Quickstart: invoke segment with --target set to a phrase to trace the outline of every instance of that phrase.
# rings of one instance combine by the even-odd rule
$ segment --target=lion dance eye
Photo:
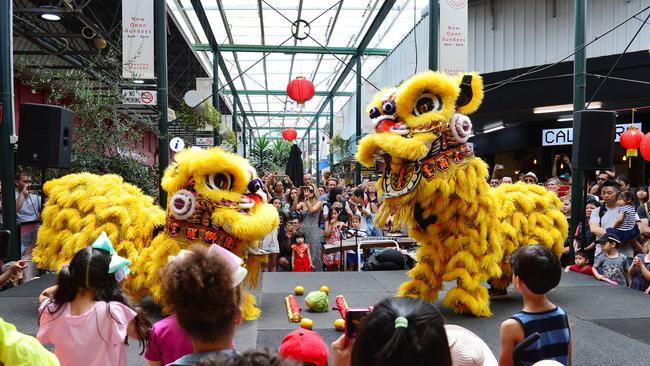
[[[374,107],[370,109],[369,113],[369,117],[372,119],[379,117],[381,114],[378,108],[376,107]]]
[[[418,116],[432,111],[438,111],[442,109],[442,104],[438,96],[429,93],[425,93],[419,97],[415,103],[414,108],[414,115]]]
[[[248,191],[252,193],[258,192],[263,187],[263,183],[261,179],[257,178],[255,178],[248,183]]]
[[[206,185],[208,189],[212,190],[216,189],[223,190],[231,190],[233,183],[233,179],[231,175],[222,173],[215,173],[217,174],[207,175],[206,178]]]
[[[395,103],[393,102],[387,102],[382,105],[383,112],[384,114],[391,115],[395,113],[396,109]]]

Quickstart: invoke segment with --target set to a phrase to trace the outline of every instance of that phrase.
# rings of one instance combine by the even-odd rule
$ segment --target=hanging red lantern
[[[628,149],[637,149],[641,144],[642,138],[643,140],[644,135],[639,129],[634,126],[631,126],[622,133],[620,139],[620,143],[623,148]]]
[[[303,77],[297,77],[293,80],[287,85],[287,95],[293,100],[297,102],[300,106],[304,106],[305,102],[310,100],[314,95],[315,91],[315,87],[311,81],[306,79]]]
[[[283,129],[282,134],[283,138],[289,142],[297,138],[297,132],[295,129],[291,128],[288,128],[284,130]]]
[[[641,155],[646,161],[650,161],[650,132],[643,137],[639,147],[639,152],[640,150]]]

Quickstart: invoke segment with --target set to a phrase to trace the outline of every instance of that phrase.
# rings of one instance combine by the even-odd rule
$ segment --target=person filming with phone
[[[32,184],[32,178],[29,173],[22,171],[16,174],[15,179],[16,217],[17,224],[20,224],[21,248],[21,258],[28,261],[28,267],[25,273],[25,282],[30,280],[36,275],[37,270],[31,259],[31,253],[35,245],[37,232],[40,225],[40,215],[42,208],[42,198],[36,189],[37,187]]]

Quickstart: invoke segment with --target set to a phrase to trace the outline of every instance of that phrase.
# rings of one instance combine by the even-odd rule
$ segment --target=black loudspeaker
[[[587,110],[579,111],[574,114],[574,129],[575,133],[573,139],[575,146],[572,157],[573,166],[582,169],[595,169],[600,170],[607,169],[611,169],[613,165],[615,130],[617,114],[613,111]]]
[[[26,103],[20,105],[20,122],[17,160],[19,164],[34,166],[57,168],[68,168],[70,164],[72,133],[73,112],[67,109],[58,106]]]

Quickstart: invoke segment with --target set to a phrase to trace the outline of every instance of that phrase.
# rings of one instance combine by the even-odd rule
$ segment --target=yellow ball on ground
[[[294,289],[295,295],[303,295],[305,290],[304,291],[304,287],[300,286],[296,286]]]
[[[340,318],[334,321],[334,326],[337,331],[343,331],[345,328],[345,320]]]
[[[313,326],[313,322],[311,319],[307,318],[302,318],[300,324],[301,327],[307,329],[312,330]]]
[[[320,289],[320,291],[324,292],[325,294],[329,295],[329,287],[327,286],[321,286]]]

